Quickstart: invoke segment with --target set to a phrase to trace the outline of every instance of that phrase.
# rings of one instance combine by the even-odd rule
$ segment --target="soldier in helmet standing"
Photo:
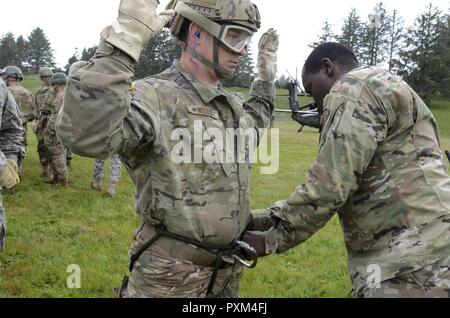
[[[64,145],[57,138],[55,130],[55,126],[56,118],[64,100],[64,96],[67,79],[66,74],[60,72],[54,74],[51,79],[51,84],[55,92],[55,96],[51,108],[51,112],[44,130],[44,142],[49,154],[49,165],[50,171],[53,176],[52,183],[59,186],[65,187],[67,184],[67,175],[66,154]]]
[[[15,66],[7,66],[4,71],[3,77],[5,81],[8,88],[12,94],[20,110],[24,131],[23,141],[26,148],[27,145],[27,123],[31,122],[37,118],[35,101],[32,93],[19,84],[23,79],[23,75],[21,69]],[[20,158],[18,163],[19,165],[19,175],[22,175],[22,162],[23,158]]]
[[[46,94],[51,90],[51,86],[50,82],[53,75],[52,70],[48,67],[42,67],[39,71],[39,75],[42,83],[35,95],[35,101],[37,112],[37,120],[35,128],[35,133],[37,138],[38,144],[38,152],[39,158],[42,168],[42,176],[46,178],[48,177],[48,150],[45,145],[44,140],[43,132],[44,132],[45,125],[41,111],[45,98]]]
[[[279,37],[273,29],[265,34],[259,44],[258,73],[251,90],[251,98],[246,102],[220,85],[220,80],[232,77],[240,59],[245,55],[252,36],[261,27],[258,8],[250,0],[197,1],[193,0],[173,1],[166,12],[156,15],[157,0],[121,0],[117,22],[103,30],[99,47],[94,58],[89,62],[80,62],[71,67],[63,109],[57,120],[57,133],[64,143],[80,155],[102,159],[106,159],[117,152],[137,187],[136,208],[142,222],[134,235],[130,255],[131,260],[129,280],[125,279],[120,292],[120,297],[237,297],[243,271],[242,260],[237,261],[237,242],[251,220],[249,184],[250,164],[234,161],[209,164],[204,160],[178,163],[172,158],[183,150],[175,151],[175,145],[181,142],[189,150],[203,148],[203,144],[196,144],[194,138],[180,138],[174,141],[172,135],[176,129],[185,129],[191,133],[203,128],[213,128],[224,135],[226,130],[267,128],[274,105],[274,81],[276,73],[276,55]],[[179,39],[183,47],[181,59],[163,73],[131,84],[133,68],[145,46],[171,20],[171,32]],[[223,145],[217,144],[216,153],[223,153]],[[234,158],[239,150],[233,149]]]

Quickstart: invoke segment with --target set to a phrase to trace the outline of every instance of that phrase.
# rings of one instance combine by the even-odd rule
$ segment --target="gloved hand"
[[[174,14],[173,10],[164,11],[158,15],[156,11],[159,1],[157,0],[121,0],[118,17],[116,21],[112,25],[107,27],[102,31],[101,36],[105,41],[129,55],[137,62],[143,49],[148,43],[152,39],[170,22]]]
[[[10,189],[12,188],[19,183],[20,183],[20,179],[18,173],[18,166],[16,161],[14,160],[8,159],[7,162],[0,175],[0,186],[6,188],[6,189]]]
[[[267,209],[263,209],[261,210],[256,210],[252,211],[250,221],[248,227],[247,225],[247,230],[252,231],[262,231],[260,232],[268,231],[274,224],[273,225],[272,215],[272,211],[271,211]]]
[[[261,38],[258,47],[259,47],[259,51],[257,60],[258,78],[264,81],[270,82],[274,81],[276,76],[277,70],[277,52],[279,44],[279,36],[274,29],[269,29]]]
[[[258,256],[260,257],[267,256],[265,240],[265,233],[261,232],[253,231],[246,231],[243,235],[241,239],[244,242],[248,244],[253,247],[256,251]]]

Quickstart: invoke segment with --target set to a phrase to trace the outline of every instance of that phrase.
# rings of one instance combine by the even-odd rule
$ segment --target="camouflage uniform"
[[[52,173],[54,177],[55,182],[65,182],[67,178],[66,153],[64,145],[58,140],[55,129],[56,119],[60,109],[63,104],[64,100],[64,91],[56,93],[51,109],[51,114],[48,119],[44,132],[44,139],[45,145],[49,151],[49,165]]]
[[[120,155],[113,155],[110,161],[109,174],[109,179],[111,183],[118,183],[120,179],[121,167]],[[94,163],[94,168],[93,175],[95,180],[100,181],[104,176],[105,165],[106,161],[97,159]]]
[[[35,101],[33,96],[31,92],[26,89],[18,83],[15,85],[8,88],[13,95],[16,102],[19,107],[21,113],[21,117],[24,129],[24,145],[27,146],[27,123],[32,121],[37,118],[37,111]]]
[[[7,159],[18,160],[22,157],[25,151],[23,144],[23,128],[19,109],[13,97],[7,88],[4,82],[0,78],[0,157],[0,172],[4,169]],[[0,195],[0,251],[2,251],[6,232],[6,226],[5,213],[3,207],[1,193]]]
[[[200,121],[204,127],[215,128],[223,132],[227,128],[248,128],[267,127],[273,110],[274,98],[274,83],[257,80],[252,87],[250,100],[244,103],[241,99],[221,86],[215,87],[197,80],[177,62],[164,73],[136,82],[130,90],[133,64],[129,56],[102,41],[94,59],[69,77],[63,110],[57,120],[57,132],[62,141],[74,152],[83,156],[106,159],[113,154],[121,154],[122,161],[137,188],[135,207],[143,223],[134,236],[130,256],[135,254],[154,234],[154,226],[163,224],[170,232],[202,242],[212,244],[228,244],[239,238],[247,226],[250,218],[250,165],[221,163],[177,164],[171,160],[171,151],[176,143],[170,138],[174,129],[184,128],[193,133],[194,121]],[[128,297],[192,297],[205,296],[215,259],[213,255],[194,248],[188,244],[167,238],[161,238],[139,258],[131,274],[128,290]],[[229,264],[220,270],[211,296],[238,296],[242,266]],[[190,149],[194,149],[194,144],[188,139],[183,139]]]
[[[377,68],[355,69],[336,82],[324,102],[323,128],[320,141],[320,154],[306,176],[304,184],[298,187],[288,200],[278,202],[270,210],[275,225],[266,235],[267,253],[281,253],[306,240],[326,224],[335,213],[339,215],[348,252],[349,274],[352,280],[354,296],[364,296],[368,289],[373,266],[379,267],[381,283],[409,274],[447,258],[450,254],[450,181],[439,145],[438,128],[432,113],[416,93],[403,81],[390,73]]]
[[[43,106],[47,93],[52,90],[51,86],[45,86],[41,85],[41,86],[38,90],[35,95],[35,100],[37,116],[36,131],[36,135],[38,143],[38,153],[41,165],[46,167],[48,164],[48,150],[45,145],[43,137],[43,133],[45,126],[44,121],[46,122],[46,117],[45,119],[42,117],[47,115],[41,115],[41,109],[44,108],[45,110],[45,106]]]

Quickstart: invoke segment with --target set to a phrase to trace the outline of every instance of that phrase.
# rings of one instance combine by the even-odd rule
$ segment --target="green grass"
[[[70,186],[66,189],[58,189],[41,181],[40,168],[36,151],[36,138],[30,130],[27,158],[24,163],[24,178],[14,194],[4,194],[4,205],[7,213],[8,233],[6,249],[0,256],[0,297],[113,297],[113,288],[119,285],[123,275],[127,274],[128,261],[127,254],[131,236],[139,221],[134,211],[134,187],[129,177],[124,173],[118,188],[118,196],[112,199],[90,190],[92,160],[75,156],[70,175]],[[284,254],[261,259],[256,270],[246,270],[242,284],[241,296],[253,298],[278,297],[348,297],[351,286],[346,267],[346,255],[341,228],[336,217],[327,226],[305,243]],[[258,166],[254,169],[252,179],[252,192],[253,208],[264,208],[281,199],[285,199],[303,180],[306,171],[317,155],[318,132],[307,127],[303,133],[296,133],[299,125],[291,121],[288,115],[277,115],[276,127],[280,128],[280,172],[275,175],[260,175]],[[450,150],[450,123],[449,119],[450,101],[441,101],[433,104],[432,109],[440,125],[442,147]],[[81,289],[68,289],[65,284],[69,274],[66,270],[71,263],[81,266]],[[34,92],[40,84],[37,77],[27,77],[23,84]],[[280,97],[278,107],[286,108],[287,100]]]

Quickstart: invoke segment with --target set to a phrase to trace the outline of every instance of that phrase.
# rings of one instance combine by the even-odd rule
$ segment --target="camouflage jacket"
[[[266,235],[267,252],[283,252],[306,240],[327,223],[334,214],[338,213],[343,229],[348,252],[349,272],[356,296],[367,287],[375,266],[380,269],[381,281],[414,271],[450,255],[450,181],[440,148],[437,124],[430,110],[414,91],[403,81],[390,73],[376,68],[353,70],[335,84],[324,102],[323,129],[321,133],[319,156],[306,175],[304,184],[298,187],[288,200],[276,203],[270,210],[275,225]]]
[[[40,115],[41,107],[44,101],[45,96],[47,92],[52,87],[49,87],[41,85],[35,95],[35,101],[37,117],[41,116]]]
[[[6,157],[7,159],[11,159],[19,161],[25,156],[25,149],[23,143],[23,127],[19,109],[12,95],[8,90],[4,81],[0,79],[0,149]]]
[[[53,87],[49,87],[43,95],[41,104],[39,105],[40,111],[40,115],[50,116],[52,111],[56,94],[55,90]]]
[[[63,109],[57,120],[57,133],[64,144],[74,152],[84,156],[106,159],[115,153],[121,154],[121,158],[137,188],[135,207],[142,220],[151,224],[164,224],[168,231],[207,243],[228,244],[242,235],[249,221],[251,211],[249,189],[250,165],[223,162],[214,164],[198,163],[175,163],[172,159],[172,151],[182,143],[188,151],[203,145],[195,145],[189,136],[175,141],[173,135],[177,129],[185,129],[193,136],[196,121],[198,128],[214,128],[221,132],[228,128],[243,126],[254,128],[267,127],[274,107],[274,83],[256,81],[252,88],[252,97],[246,102],[221,86],[215,87],[195,79],[194,75],[187,72],[178,62],[161,74],[135,82],[131,89],[132,65],[130,58],[102,42],[94,59],[69,77]],[[211,143],[215,138],[209,137],[202,141]]]
[[[37,112],[34,98],[31,92],[30,92],[22,86],[20,84],[16,84],[16,85],[9,88],[16,102],[19,107],[23,124],[30,122],[37,118]]]
[[[56,119],[64,101],[64,97],[65,91],[61,91],[63,92],[55,93],[51,107],[51,113],[46,125],[44,132],[44,137],[45,143],[47,147],[52,145],[56,142],[58,142],[56,135],[55,127],[56,123]]]

